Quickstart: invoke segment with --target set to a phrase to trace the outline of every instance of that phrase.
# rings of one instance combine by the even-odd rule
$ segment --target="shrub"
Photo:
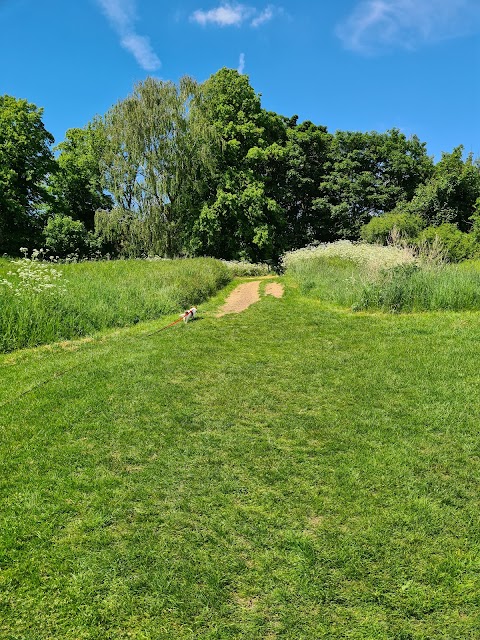
[[[480,243],[480,196],[476,201],[473,214],[469,219],[472,223],[471,232],[477,243]]]
[[[447,259],[452,262],[458,262],[473,257],[476,252],[478,252],[479,247],[473,234],[468,234],[461,231],[453,223],[445,223],[438,226],[431,226],[421,231],[416,241],[417,246],[427,245],[432,246],[435,242],[439,242],[443,248]]]
[[[77,254],[79,257],[88,255],[92,251],[98,248],[96,243],[96,239],[94,235],[86,230],[84,224],[78,220],[74,220],[69,216],[56,215],[49,219],[44,229],[44,239],[46,248],[53,254],[61,258],[64,258],[72,254]]]
[[[363,241],[369,243],[374,243],[386,245],[393,232],[405,239],[412,239],[416,237],[424,226],[422,219],[417,215],[404,212],[392,212],[373,218],[365,225],[361,229],[360,234]]]

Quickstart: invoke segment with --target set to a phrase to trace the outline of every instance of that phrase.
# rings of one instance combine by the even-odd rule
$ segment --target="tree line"
[[[54,141],[42,122],[43,110],[30,103],[7,95],[0,97],[0,254],[18,255],[20,247],[44,247],[61,256],[74,251],[84,256],[97,250],[119,256],[161,255],[167,257],[186,255],[208,255],[220,258],[275,262],[282,252],[314,242],[327,242],[339,239],[384,241],[394,225],[408,235],[429,234],[432,227],[470,238],[472,248],[480,238],[480,163],[459,146],[435,164],[427,153],[426,144],[395,129],[384,132],[329,132],[325,126],[264,110],[247,77],[224,67],[201,84],[186,76],[177,83],[149,78],[137,84],[131,94],[117,103],[103,116],[97,116],[83,128],[68,129],[65,140],[52,149]]]

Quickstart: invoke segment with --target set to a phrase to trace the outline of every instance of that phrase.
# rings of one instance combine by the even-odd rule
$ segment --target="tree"
[[[87,231],[83,223],[79,220],[74,220],[69,216],[55,215],[49,219],[43,231],[45,246],[54,256],[64,258],[71,254],[75,254],[79,257],[87,255],[95,248],[95,240],[92,233]]]
[[[321,195],[315,203],[318,214],[323,220],[324,227],[330,231],[330,239],[337,238],[358,239],[361,226],[374,217],[393,210],[399,201],[411,199],[417,186],[426,181],[433,171],[433,163],[426,153],[426,146],[415,136],[408,139],[396,129],[384,133],[336,132],[332,142],[329,162],[326,167],[325,177],[320,186]]]
[[[279,116],[261,109],[260,99],[251,86],[247,76],[240,74],[235,70],[223,68],[208,79],[202,86],[202,100],[196,112],[196,116],[210,125],[221,143],[216,149],[213,174],[203,194],[204,204],[192,229],[192,247],[196,252],[231,259],[267,260],[276,258],[283,226],[284,212],[276,197],[265,168],[263,151],[285,137],[285,128]]]
[[[96,229],[108,240],[117,242],[120,249],[131,254],[154,253],[166,256],[174,256],[184,251],[188,224],[195,211],[208,169],[211,141],[206,123],[191,116],[191,107],[200,99],[197,83],[185,76],[178,84],[149,78],[135,86],[133,94],[118,103],[105,116],[106,142],[102,160],[104,188],[111,194],[114,206],[111,212],[100,211],[96,217]]]
[[[437,226],[446,223],[453,223],[462,231],[469,231],[472,225],[471,217],[475,211],[477,198],[480,198],[480,163],[474,161],[471,154],[463,161],[463,146],[459,146],[450,153],[443,153],[440,161],[435,165],[434,172],[430,179],[424,184],[419,185],[411,201],[400,208],[404,210],[422,217],[427,225]]]
[[[80,221],[91,231],[94,227],[94,220],[95,212],[99,209],[107,210],[111,208],[111,197],[104,192],[102,185],[101,161],[105,150],[106,139],[103,123],[99,118],[96,118],[83,129],[77,128],[67,130],[65,140],[55,147],[60,153],[57,159],[59,169],[52,177],[50,181],[50,191],[53,197],[50,209],[54,214],[61,214]]]
[[[280,230],[282,211],[277,202],[267,194],[262,180],[257,179],[250,169],[227,173],[222,184],[218,186],[215,199],[211,204],[205,204],[195,225],[196,238],[201,240],[201,250],[214,257],[230,259],[243,259],[255,262],[275,259],[275,239]]]
[[[297,115],[290,118],[281,117],[276,114],[268,114],[275,126],[275,141],[264,148],[252,147],[247,154],[247,161],[255,176],[262,179],[266,194],[277,203],[280,213],[276,223],[280,225],[275,234],[275,250],[277,254],[285,250],[302,246],[317,239],[324,239],[325,233],[315,207],[314,200],[320,196],[319,187],[325,173],[325,165],[328,159],[331,136],[324,126],[318,126],[309,121],[297,125]],[[276,125],[281,122],[282,130]]]
[[[50,147],[54,140],[53,136],[46,130],[42,121],[43,110],[24,100],[5,95],[0,97],[0,253],[16,253],[22,244],[30,245],[38,238],[43,222],[38,208],[48,199],[46,181],[49,174],[55,171],[55,163]]]
[[[203,83],[201,88],[202,94],[202,101],[198,110],[198,117],[202,118],[211,124],[222,144],[216,151],[217,171],[222,172],[229,168],[234,168],[243,162],[250,148],[258,146],[265,132],[265,114],[262,110],[259,96],[250,85],[248,77],[233,69],[222,68]]]
[[[327,177],[328,163],[331,151],[332,135],[328,133],[326,127],[307,121],[287,129],[285,192],[285,198],[282,202],[285,208],[288,226],[289,248],[297,248],[316,240],[321,241],[330,239],[329,220],[324,218],[317,206],[317,200],[321,195],[320,186]]]

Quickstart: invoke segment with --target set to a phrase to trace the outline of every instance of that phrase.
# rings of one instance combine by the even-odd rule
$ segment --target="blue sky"
[[[262,106],[288,116],[295,115],[327,126],[329,130],[385,130],[396,126],[409,135],[416,133],[435,157],[459,144],[480,157],[480,0],[316,0],[222,2],[218,0],[187,0],[182,2],[151,0],[0,0],[0,92],[27,99],[44,108],[44,124],[60,143],[67,128],[84,126],[95,114],[103,114],[113,103],[129,94],[134,83],[150,75],[174,81],[187,73],[201,82],[223,66],[237,68],[247,74],[254,89],[262,94]]]

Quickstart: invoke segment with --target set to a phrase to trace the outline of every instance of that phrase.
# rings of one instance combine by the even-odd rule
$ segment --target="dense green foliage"
[[[382,245],[386,245],[392,240],[395,235],[402,239],[413,240],[418,236],[425,224],[421,217],[417,215],[405,212],[394,212],[374,217],[366,224],[361,229],[360,236],[363,241],[370,243],[377,243]]]
[[[480,251],[480,246],[476,240],[473,233],[467,233],[460,231],[454,223],[443,223],[438,226],[431,226],[426,228],[420,232],[417,239],[417,243],[421,245],[423,244],[432,245],[436,242],[439,242],[447,258],[453,262],[458,262],[472,257]]]
[[[208,170],[211,141],[208,126],[197,118],[191,117],[195,104],[200,98],[198,85],[189,78],[182,78],[178,87],[173,83],[149,78],[142,83],[137,84],[133,94],[116,104],[106,115],[104,125],[106,149],[103,159],[103,185],[113,198],[113,211],[99,211],[96,221],[97,230],[122,254],[133,255],[148,253],[171,257],[182,253],[185,247],[187,230],[192,224],[190,218],[199,198],[198,193]]]
[[[478,230],[480,179],[480,164],[470,155],[463,161],[463,147],[459,146],[451,153],[444,153],[441,160],[436,164],[429,179],[417,186],[411,199],[400,201],[392,212],[372,219],[361,230],[360,236],[366,241],[385,243],[394,226],[403,237],[414,241],[418,244],[439,242],[443,247],[446,257],[455,263],[479,253],[480,247]]]
[[[204,83],[200,117],[211,125],[222,146],[217,148],[214,175],[205,194],[205,201],[193,228],[194,248],[203,253],[226,258],[264,260],[279,254],[280,249],[278,236],[283,226],[283,210],[271,191],[267,173],[258,170],[270,144],[285,132],[279,117],[262,110],[259,98],[249,84],[247,77],[227,69],[222,69]]]
[[[83,129],[68,129],[65,140],[57,146],[56,150],[60,152],[57,160],[58,164],[58,169],[52,176],[49,183],[50,193],[52,198],[49,207],[49,215],[63,215],[81,221],[88,230],[93,230],[95,213],[99,209],[109,209],[111,205],[111,197],[104,192],[101,164],[106,151],[105,131],[102,122],[97,118]]]
[[[2,481],[0,544],[2,555],[0,637],[45,640],[114,639],[201,640],[320,640],[477,640],[478,632],[480,478],[478,460],[480,326],[478,312],[412,315],[354,314],[299,295],[288,286],[283,301],[266,297],[243,314],[216,319],[211,314],[223,300],[200,307],[201,320],[152,335],[165,321],[119,330],[89,342],[70,343],[0,356],[0,393]]]
[[[0,97],[0,253],[18,253],[20,246],[36,241],[41,224],[38,208],[48,200],[45,184],[48,175],[56,169],[50,146],[53,142],[53,137],[46,131],[42,121],[42,110],[24,100],[19,100],[5,94]]]
[[[0,262],[0,352],[93,334],[108,327],[123,326],[181,311],[204,300],[233,278],[230,269],[220,261],[208,258],[197,258],[178,261],[162,260],[158,261],[128,260],[58,264],[25,260],[14,262],[4,260]]]
[[[131,95],[118,101],[104,116],[95,117],[84,129],[68,129],[65,140],[55,148],[59,157],[54,161],[50,147],[53,140],[41,123],[41,109],[6,95],[0,101],[0,251],[18,255],[19,247],[38,248],[47,219],[66,216],[82,223],[87,231],[97,233],[96,245],[109,254],[124,257],[159,255],[163,257],[207,255],[224,259],[276,263],[282,253],[315,242],[329,242],[344,239],[385,242],[394,225],[403,236],[414,239],[422,228],[453,223],[460,232],[473,234],[463,243],[479,245],[478,202],[480,195],[480,164],[470,155],[464,159],[461,145],[443,156],[436,165],[427,154],[426,145],[415,136],[408,138],[396,128],[383,133],[340,131],[330,134],[325,126],[266,111],[246,76],[225,67],[200,84],[185,76],[177,83],[150,78],[136,84]]]
[[[459,146],[451,153],[444,153],[441,160],[435,166],[433,175],[428,181],[418,186],[411,201],[400,205],[401,209],[420,216],[429,224],[435,226],[445,223],[453,223],[462,231],[469,231],[471,227],[471,217],[474,213],[476,201],[479,196],[480,188],[480,166],[478,162],[474,162],[470,154],[464,162],[462,158],[463,147]]]
[[[79,258],[92,254],[100,246],[95,235],[87,230],[82,222],[65,215],[55,215],[48,220],[43,231],[45,248],[53,255],[62,258],[75,255]]]
[[[416,187],[431,175],[433,168],[431,159],[427,156],[425,144],[421,143],[415,135],[409,140],[399,131],[395,129],[384,134],[377,133],[337,132],[333,138],[331,158],[326,177],[321,186],[321,193],[318,206],[327,220],[327,228],[331,229],[331,239],[339,238],[358,239],[361,226],[369,221],[371,217],[393,210],[398,203],[407,200],[413,196]]]

